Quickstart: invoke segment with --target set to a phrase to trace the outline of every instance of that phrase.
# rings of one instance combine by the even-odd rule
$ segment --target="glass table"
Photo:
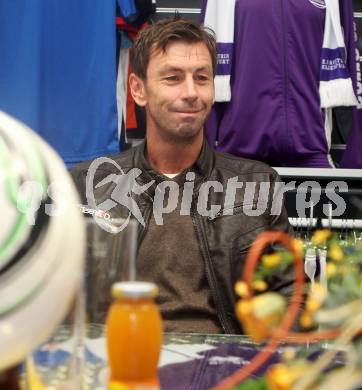
[[[255,343],[245,336],[237,335],[174,334],[165,334],[159,365],[159,374],[162,390],[200,390],[209,389],[250,361],[264,346]],[[83,359],[76,359],[84,363],[79,372],[83,372],[83,387],[87,390],[106,390],[108,377],[107,358],[104,334],[104,325],[92,324],[88,326],[87,335],[78,353]],[[67,365],[63,363],[68,361],[74,344],[73,340],[67,339],[66,332],[62,332],[50,345],[44,345],[33,353],[33,359],[36,367],[48,389],[59,389],[58,385],[66,375]],[[255,372],[253,378],[264,374],[270,365],[279,362],[286,348],[290,349],[290,344],[281,344],[265,365]],[[309,344],[311,345],[294,346],[294,348],[315,358],[322,351],[333,346],[326,344]],[[335,364],[343,364],[343,355],[336,355]],[[62,388],[75,388],[69,384],[69,387],[62,386]]]

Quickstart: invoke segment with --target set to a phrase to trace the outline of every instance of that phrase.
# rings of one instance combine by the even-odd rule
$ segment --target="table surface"
[[[210,388],[235,371],[250,361],[264,346],[254,343],[249,337],[240,335],[173,334],[165,334],[159,365],[159,375],[162,390],[202,390]],[[41,346],[32,356],[44,382],[53,388],[57,388],[57,384],[61,382],[69,369],[69,356],[74,355],[74,339],[66,336],[66,332],[59,332],[52,342]],[[87,332],[82,353],[85,358],[83,382],[85,389],[94,390],[106,390],[108,373],[104,333],[104,326],[92,324],[88,326]],[[279,361],[286,348],[290,348],[290,343],[279,345],[278,350],[272,355],[267,364],[263,366],[255,373],[254,377],[264,374],[269,366]],[[295,346],[297,350],[313,355],[318,355],[320,351],[331,346],[327,344],[309,344],[311,345]],[[337,357],[336,364],[343,364],[342,357]]]

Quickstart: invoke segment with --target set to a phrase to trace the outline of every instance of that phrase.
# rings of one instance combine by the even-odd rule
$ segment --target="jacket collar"
[[[213,167],[214,167],[215,153],[207,143],[206,138],[204,140],[200,154],[193,166],[187,169],[195,172],[196,176],[196,181],[203,181],[208,179],[211,174]],[[135,147],[134,153],[134,157],[133,166],[139,168],[146,173],[147,176],[152,176],[153,179],[158,178],[160,181],[165,180],[164,176],[158,172],[154,171],[149,164],[145,156],[146,146],[146,140],[139,145]]]

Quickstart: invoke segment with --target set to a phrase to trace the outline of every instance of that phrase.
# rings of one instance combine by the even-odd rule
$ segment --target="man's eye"
[[[205,75],[199,75],[195,78],[197,78],[197,80],[202,81],[208,81],[209,79],[209,77]]]
[[[179,80],[179,76],[173,75],[174,76],[169,76],[165,77],[165,80],[170,81],[177,81]]]

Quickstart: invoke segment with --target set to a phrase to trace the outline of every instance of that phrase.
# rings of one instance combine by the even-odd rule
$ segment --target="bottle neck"
[[[154,299],[150,297],[140,298],[134,298],[122,297],[118,297],[114,299],[116,303],[124,303],[137,305],[144,304],[152,304],[154,303]]]

